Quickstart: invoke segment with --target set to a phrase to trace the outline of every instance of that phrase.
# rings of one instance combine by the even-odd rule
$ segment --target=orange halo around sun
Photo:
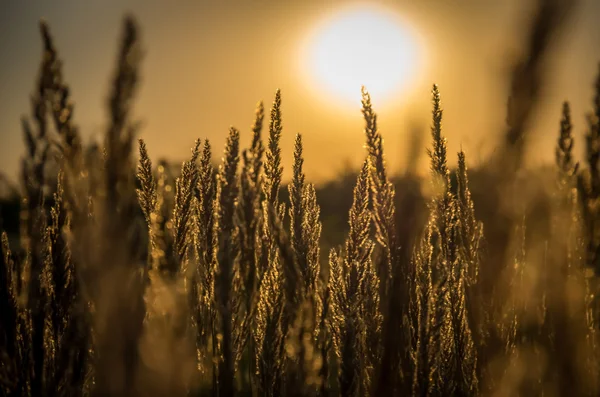
[[[314,87],[321,92],[326,91],[345,103],[355,105],[360,98],[360,90],[363,84],[378,102],[384,101],[406,90],[422,65],[422,52],[413,33],[402,20],[391,12],[380,8],[368,6],[361,6],[341,10],[331,18],[323,21],[315,30],[305,45],[302,61],[304,73]]]

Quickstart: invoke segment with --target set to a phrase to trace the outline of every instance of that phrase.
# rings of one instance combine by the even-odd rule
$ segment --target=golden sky
[[[255,104],[262,99],[269,108],[276,89],[282,89],[284,168],[289,177],[295,133],[303,133],[307,178],[316,182],[335,176],[347,160],[357,166],[363,159],[363,126],[359,105],[347,105],[318,84],[307,69],[303,50],[316,27],[354,4],[378,5],[401,19],[417,38],[424,58],[415,75],[409,76],[408,88],[384,102],[372,96],[385,142],[386,155],[393,172],[402,172],[405,162],[409,130],[417,124],[428,142],[429,108],[431,83],[439,83],[444,110],[444,131],[449,140],[450,154],[462,146],[473,165],[493,150],[505,119],[506,88],[505,79],[511,55],[518,53],[527,9],[523,0],[409,0],[357,2],[344,1],[288,0],[161,1],[157,0],[51,1],[3,1],[0,5],[0,170],[14,178],[24,150],[19,117],[29,112],[29,95],[33,90],[41,53],[37,21],[44,16],[49,22],[76,105],[75,119],[86,139],[102,136],[106,111],[106,99],[124,13],[133,12],[141,26],[145,56],[142,68],[142,82],[135,107],[135,116],[145,123],[140,135],[146,140],[151,156],[181,160],[188,156],[194,138],[211,139],[216,157],[220,157],[230,124],[242,130],[243,144],[249,144]],[[553,50],[553,59],[531,134],[532,163],[553,160],[562,100],[569,99],[573,107],[577,152],[583,150],[584,114],[591,110],[592,86],[600,59],[599,0],[584,0]],[[365,55],[369,57],[369,48],[359,48]]]

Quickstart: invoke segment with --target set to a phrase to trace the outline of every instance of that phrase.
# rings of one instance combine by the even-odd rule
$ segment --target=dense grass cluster
[[[73,120],[73,105],[61,71],[61,62],[46,25],[41,23],[44,51],[36,91],[32,98],[32,119],[23,121],[27,150],[22,166],[21,241],[13,252],[4,232],[0,260],[0,388],[6,396],[186,396],[190,395],[321,396],[465,396],[598,395],[600,362],[596,273],[600,273],[600,78],[587,133],[587,167],[580,167],[573,161],[573,128],[567,102],[560,121],[552,186],[540,201],[527,200],[524,187],[533,178],[520,168],[520,140],[527,109],[510,118],[504,155],[483,166],[484,188],[471,192],[465,152],[458,153],[458,169],[450,171],[443,129],[443,112],[438,86],[433,86],[430,158],[431,178],[424,225],[408,220],[414,204],[398,198],[385,161],[383,140],[368,91],[362,90],[362,108],[365,124],[365,158],[355,183],[345,241],[327,253],[321,254],[321,212],[316,188],[304,176],[302,136],[295,135],[293,178],[283,199],[280,138],[283,132],[282,95],[277,90],[266,125],[263,103],[258,105],[247,149],[242,149],[243,133],[231,127],[219,167],[213,165],[210,141],[197,139],[177,178],[171,178],[162,165],[154,168],[143,140],[139,140],[139,160],[135,160],[136,124],[129,116],[137,85],[141,56],[138,28],[127,18],[109,98],[109,123],[102,146],[84,145]],[[511,95],[526,101],[529,92],[514,86]],[[494,203],[477,212],[474,202]]]

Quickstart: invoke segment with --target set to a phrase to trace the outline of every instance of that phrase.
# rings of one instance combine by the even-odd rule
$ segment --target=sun
[[[362,6],[341,11],[332,18],[322,23],[315,31],[308,43],[308,50],[304,57],[304,61],[308,76],[321,92],[323,88],[343,101],[355,105],[360,99],[360,90],[363,84],[377,101],[383,101],[405,90],[420,67],[421,57],[417,40],[401,19],[389,11],[374,7]]]

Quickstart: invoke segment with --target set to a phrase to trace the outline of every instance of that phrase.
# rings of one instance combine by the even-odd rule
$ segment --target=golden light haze
[[[405,96],[418,76],[426,66],[424,59],[425,46],[395,10],[385,7],[364,4],[347,7],[342,7],[330,16],[322,19],[308,36],[299,54],[299,62],[303,67],[300,74],[307,80],[307,86],[312,87],[316,97],[325,97],[340,103],[340,107],[355,109],[360,104],[361,94],[355,87],[367,86],[372,96],[378,98],[382,103],[401,95]]]
[[[348,159],[356,167],[363,160],[363,122],[358,102],[354,107],[343,102],[308,77],[303,53],[308,39],[318,26],[349,7],[372,5],[376,10],[387,9],[394,18],[401,18],[409,31],[415,34],[425,56],[423,65],[410,78],[405,89],[384,100],[373,93],[373,102],[386,143],[386,155],[391,169],[402,173],[409,144],[408,130],[419,127],[428,142],[431,84],[439,84],[444,112],[444,129],[451,153],[463,146],[472,166],[494,150],[499,132],[504,128],[507,88],[506,79],[512,57],[521,49],[522,26],[528,15],[527,2],[515,0],[504,1],[470,0],[458,2],[441,0],[352,2],[344,1],[238,1],[216,2],[183,0],[176,3],[138,0],[85,2],[61,0],[50,2],[36,0],[25,2],[3,2],[0,6],[0,140],[0,170],[16,180],[19,158],[24,152],[19,117],[30,113],[29,96],[33,89],[42,49],[36,22],[44,16],[50,25],[76,105],[75,119],[85,138],[100,137],[104,127],[106,96],[116,54],[120,23],[125,12],[132,12],[141,24],[145,53],[142,82],[134,112],[143,123],[141,132],[153,159],[163,157],[178,161],[187,157],[195,138],[210,139],[217,154],[221,152],[230,124],[242,130],[242,140],[249,143],[255,105],[261,99],[269,108],[276,89],[282,89],[284,176],[290,177],[294,134],[304,134],[306,178],[318,182],[334,176]],[[535,164],[551,160],[563,99],[572,101],[577,153],[583,152],[584,114],[591,110],[592,84],[599,60],[596,55],[600,36],[595,24],[600,16],[600,3],[594,0],[585,0],[557,42],[543,90],[543,99],[534,119],[530,160]],[[369,48],[357,48],[368,60]],[[358,97],[361,85],[354,87]]]

